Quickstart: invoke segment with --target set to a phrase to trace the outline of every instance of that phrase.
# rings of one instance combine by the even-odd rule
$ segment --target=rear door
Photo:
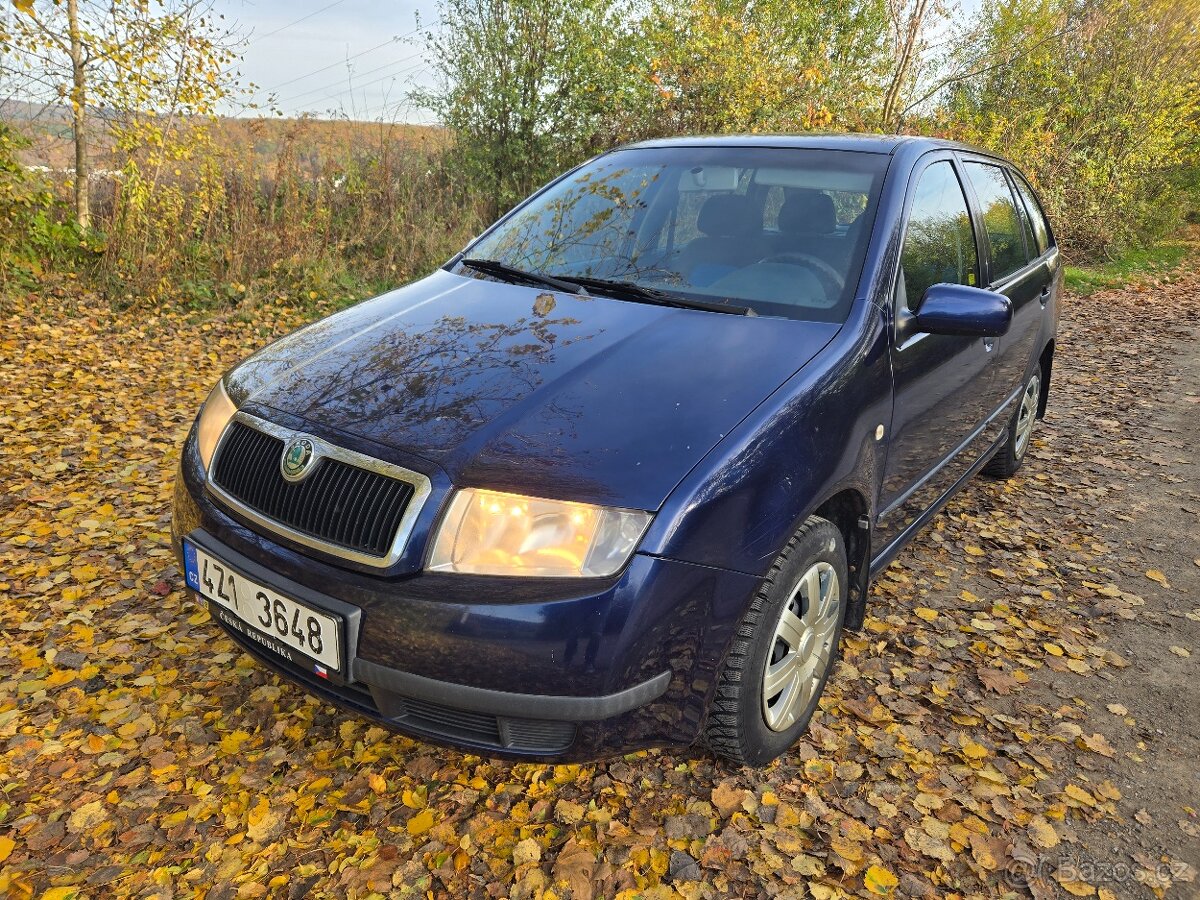
[[[876,526],[879,546],[886,547],[957,482],[984,449],[980,433],[993,407],[993,339],[929,334],[916,330],[913,316],[926,289],[935,283],[954,283],[977,286],[980,280],[980,257],[968,202],[956,161],[948,151],[925,155],[912,174],[893,310],[894,332],[892,351],[894,410]]]
[[[973,194],[977,217],[983,227],[985,253],[984,268],[988,279],[987,288],[1009,297],[1013,306],[1013,319],[1008,332],[996,340],[996,392],[1004,407],[993,436],[998,438],[1000,429],[1005,426],[1038,351],[1036,346],[1044,307],[1049,298],[1052,277],[1048,254],[1040,252],[1030,219],[1016,193],[1009,169],[993,159],[966,157],[963,167]]]

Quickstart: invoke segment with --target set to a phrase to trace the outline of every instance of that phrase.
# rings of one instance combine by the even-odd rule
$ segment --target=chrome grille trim
[[[335,445],[316,436],[280,426],[243,411],[238,411],[226,426],[218,442],[205,478],[207,491],[223,505],[268,533],[346,560],[381,569],[390,567],[401,557],[420,513],[432,490],[430,479],[419,472]],[[304,438],[312,442],[314,456],[334,459],[353,467],[384,475],[411,485],[413,493],[401,518],[388,551],[384,556],[367,554],[303,533],[269,517],[248,506],[217,485],[212,477],[235,421],[255,430],[283,441],[285,445],[295,438]]]

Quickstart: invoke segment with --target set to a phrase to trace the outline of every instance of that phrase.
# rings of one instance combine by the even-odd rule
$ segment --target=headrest
[[[799,234],[826,234],[834,232],[837,226],[836,210],[832,198],[820,191],[809,189],[791,191],[780,209],[778,220],[778,227],[781,232]]]
[[[755,210],[747,196],[733,193],[721,193],[707,198],[700,209],[697,220],[697,228],[704,234],[711,237],[730,237],[744,235],[755,229],[757,224],[754,220]]]

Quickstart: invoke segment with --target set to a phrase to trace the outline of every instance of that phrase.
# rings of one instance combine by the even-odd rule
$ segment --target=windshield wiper
[[[460,259],[460,264],[484,273],[511,281],[517,281],[549,287],[568,293],[586,295],[587,291],[578,283],[535,272],[527,271],[496,260],[470,258]]]
[[[496,260],[476,258],[463,258],[459,264],[493,276],[509,280],[551,287],[567,293],[588,295],[587,287],[592,287],[607,295],[623,299],[671,307],[702,310],[739,315],[755,315],[749,307],[690,299],[668,291],[641,286],[633,282],[574,275],[570,280],[563,278],[521,269]]]
[[[669,291],[642,286],[632,282],[599,278],[574,276],[574,280],[580,284],[618,298],[680,308],[694,309],[740,315],[755,315],[749,307],[723,303],[702,301],[684,297]]]

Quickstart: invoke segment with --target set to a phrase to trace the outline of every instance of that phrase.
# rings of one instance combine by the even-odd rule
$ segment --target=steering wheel
[[[828,263],[819,258],[803,252],[792,251],[774,255],[760,259],[758,263],[798,263],[812,270],[820,280],[829,300],[833,301],[841,295],[844,289],[845,283],[844,277]]]

